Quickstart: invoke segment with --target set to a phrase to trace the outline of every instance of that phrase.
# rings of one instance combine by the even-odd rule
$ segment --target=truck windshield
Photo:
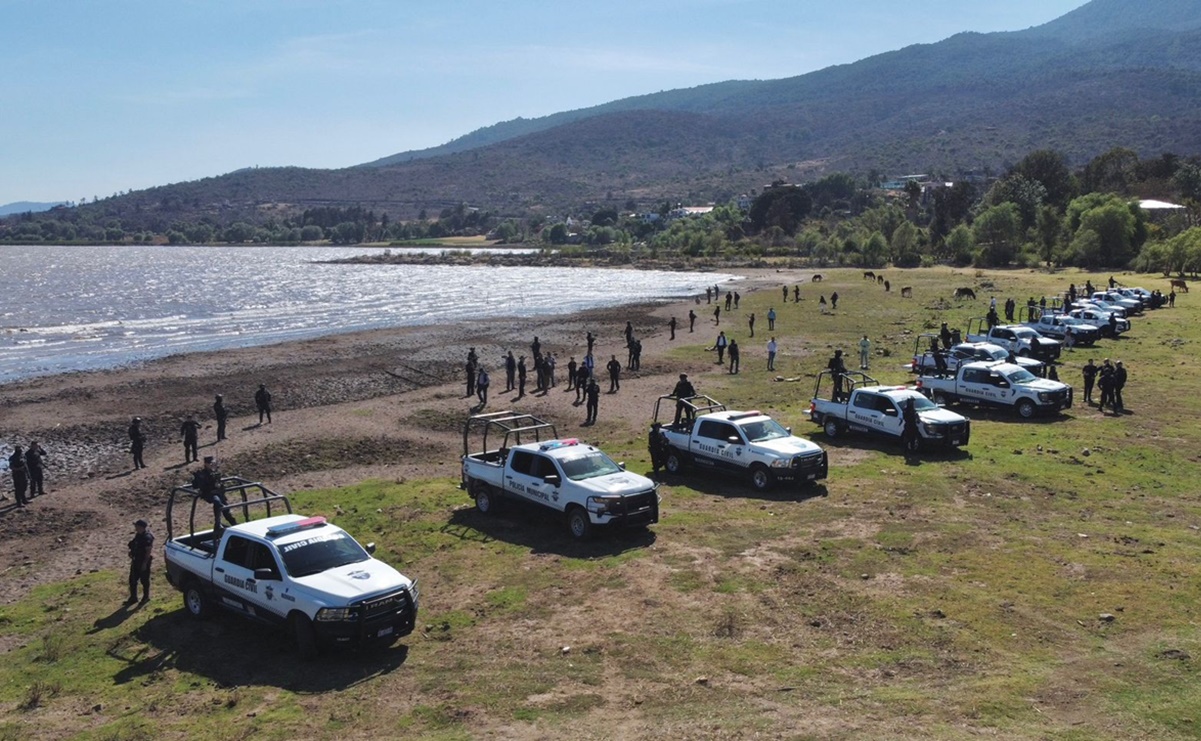
[[[1033,374],[1023,369],[1017,371],[1011,372],[1007,377],[1010,382],[1014,384],[1027,384],[1037,380]]]
[[[597,451],[597,452],[582,456],[566,459],[560,459],[559,463],[567,477],[571,480],[576,481],[620,472],[622,469],[604,453]]]
[[[344,532],[315,535],[300,541],[284,545],[279,548],[288,574],[295,578],[307,576],[345,565],[369,560],[370,556],[354,539]]]
[[[1008,358],[1008,354],[1004,349],[997,347],[992,348],[977,348],[975,356],[982,360],[1001,360]]]
[[[753,443],[789,437],[790,433],[776,421],[768,419],[743,424],[741,428],[749,441]]]
[[[913,394],[915,395],[902,397],[896,399],[901,407],[906,403],[908,399],[913,399],[915,410],[916,412],[936,410],[940,407],[928,398],[919,394]]]

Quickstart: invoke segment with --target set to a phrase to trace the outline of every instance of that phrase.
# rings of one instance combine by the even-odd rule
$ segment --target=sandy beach
[[[542,319],[502,319],[452,326],[379,330],[262,347],[171,357],[129,368],[46,377],[0,386],[0,412],[6,443],[26,444],[36,439],[47,450],[46,493],[21,510],[10,499],[0,504],[0,602],[11,602],[38,584],[97,569],[124,568],[131,521],[140,518],[161,524],[166,491],[188,480],[195,464],[185,464],[179,428],[186,414],[195,413],[202,424],[200,455],[216,455],[225,473],[257,478],[279,491],[347,485],[368,478],[397,479],[458,476],[462,424],[476,400],[465,396],[463,365],[469,347],[474,347],[493,377],[489,411],[515,406],[558,423],[562,435],[590,436],[617,426],[627,434],[641,434],[657,396],[669,392],[681,371],[698,377],[715,371],[712,358],[703,352],[684,362],[663,359],[669,344],[668,320],[674,315],[679,323],[675,344],[710,344],[714,330],[711,310],[702,297],[699,308],[694,301],[612,308]],[[599,428],[580,428],[585,415],[563,383],[544,395],[532,394],[532,372],[524,400],[504,391],[503,353],[528,354],[534,335],[557,359],[560,380],[569,358],[583,359],[589,330],[597,336],[595,355],[598,369],[614,354],[625,366],[624,322],[630,321],[644,346],[641,370],[623,374],[621,393],[601,395]],[[143,418],[148,469],[132,470],[126,429],[132,416]],[[800,281],[803,274],[751,271],[735,286],[745,295],[761,286]],[[273,392],[274,422],[259,427],[252,394],[261,382]],[[220,392],[230,412],[228,439],[217,445],[211,403]],[[697,309],[697,333],[688,334],[688,309]],[[4,486],[11,498],[11,479]]]

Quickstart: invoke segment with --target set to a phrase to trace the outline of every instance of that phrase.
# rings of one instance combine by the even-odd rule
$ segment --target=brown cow
[[[1170,279],[1170,285],[1171,289],[1179,288],[1181,293],[1188,293],[1189,289],[1187,284],[1185,280],[1181,279]]]
[[[866,271],[862,274],[865,280],[875,280],[876,276],[873,271]]]
[[[954,298],[957,299],[965,298],[976,299],[976,295],[973,289],[969,287],[958,287],[954,293]]]
[[[911,298],[912,296],[912,290],[913,290],[911,286],[902,287],[901,292],[902,297]]]

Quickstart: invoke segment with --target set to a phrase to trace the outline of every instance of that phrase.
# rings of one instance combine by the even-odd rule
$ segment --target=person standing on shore
[[[617,361],[616,356],[612,355],[610,360],[606,367],[610,381],[610,387],[608,393],[616,393],[620,388],[619,378],[622,367],[619,361]]]
[[[146,468],[143,458],[144,446],[146,437],[141,428],[141,417],[133,417],[128,430],[128,435],[131,441],[131,451],[135,470],[139,469]]]
[[[8,459],[10,472],[13,482],[16,503],[18,507],[26,507],[28,503],[26,495],[28,484],[27,466],[23,449],[21,445],[14,445],[14,451]]]
[[[142,588],[141,604],[149,603],[150,596],[150,583],[154,536],[148,530],[148,523],[141,518],[134,523],[135,534],[128,544],[128,550],[130,559],[129,588],[129,597],[125,604],[130,607],[138,602],[137,589],[139,582]]]
[[[485,368],[482,365],[478,370],[476,385],[477,397],[480,403],[481,408],[485,406],[487,402],[488,390],[490,383],[490,378]]]
[[[748,320],[749,330],[750,337],[754,338],[755,313],[752,312],[749,316]]]
[[[788,297],[788,289],[785,284],[782,288],[782,299],[783,303],[787,303]]]
[[[863,335],[863,336],[859,343],[860,367],[861,370],[869,370],[869,360],[871,348],[871,343],[867,335]]]
[[[600,391],[599,386],[594,378],[590,378],[584,393],[586,404],[586,418],[585,425],[594,425],[597,419]]]
[[[44,495],[44,458],[46,452],[37,441],[32,441],[26,451],[25,456],[26,467],[29,479],[29,498]]]
[[[217,424],[217,442],[222,441],[227,439],[226,434],[226,425],[228,417],[228,412],[224,406],[223,395],[217,393],[213,407],[215,417]]]
[[[511,349],[509,350],[505,358],[506,382],[506,392],[512,391],[516,386],[516,380],[517,362]]]
[[[740,369],[740,351],[736,340],[731,340],[729,347],[729,352],[730,366],[729,370],[730,374],[738,374]]]
[[[767,344],[767,351],[768,355],[767,368],[770,371],[775,371],[774,363],[777,352],[778,346],[774,336],[772,336]]]
[[[720,326],[720,319],[721,307],[719,303],[714,309],[715,325]]]
[[[464,366],[466,382],[466,398],[475,395],[475,386],[477,371],[477,360],[474,348],[471,348]]]
[[[525,396],[525,388],[527,380],[527,369],[525,356],[523,354],[516,363],[518,399]]]
[[[272,396],[264,384],[260,384],[258,389],[255,394],[255,402],[259,415],[259,425],[261,425],[265,414],[268,425],[272,423],[271,412],[271,404]]]
[[[800,293],[799,284],[794,287],[794,302],[799,304],[800,298]]]
[[[776,313],[774,310],[774,307],[770,307],[767,315],[768,325],[769,331],[774,331],[775,327]]]
[[[693,334],[695,322],[697,317],[696,312],[690,309],[688,314],[689,322],[689,332]]]
[[[592,355],[594,347],[595,340],[595,336],[589,330],[586,334],[587,352],[588,355]]]
[[[670,320],[669,325],[670,332],[670,336],[669,340],[674,341],[675,337],[675,332],[677,324],[677,319],[673,316]]]
[[[728,341],[723,330],[716,339],[714,347],[718,354],[718,359],[717,364],[724,364],[724,357],[726,349],[728,345]]]
[[[185,464],[195,461],[199,461],[198,450],[198,437],[200,428],[200,424],[195,420],[194,415],[188,414],[181,426],[181,436],[183,443],[185,454]]]
[[[576,393],[576,397],[573,405],[577,406],[583,402],[584,392],[591,377],[590,367],[585,364],[581,364],[577,370],[576,382],[575,387]]]
[[[571,356],[567,365],[567,384],[566,391],[571,391],[576,387],[578,365],[573,355]]]

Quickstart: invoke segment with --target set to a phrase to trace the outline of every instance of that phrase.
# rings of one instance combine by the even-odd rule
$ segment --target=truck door
[[[551,494],[556,488],[546,483],[543,478],[547,474],[558,473],[552,461],[544,455],[524,450],[518,450],[513,453],[510,470],[506,472],[506,489],[526,499],[547,505],[551,504]]]
[[[868,392],[861,391],[855,394],[847,412],[848,422],[852,429],[871,432],[878,431],[882,423],[881,414],[878,403],[879,395]]]
[[[698,464],[712,466],[725,469],[739,469],[743,451],[742,437],[735,425],[719,420],[702,420],[698,426],[694,442],[695,459]],[[736,438],[739,442],[731,443],[730,438]]]
[[[283,619],[273,608],[276,595],[282,584],[279,580],[281,572],[273,553],[265,544],[237,535],[229,535],[222,556],[214,566],[214,585],[223,604],[231,609],[262,620]],[[270,569],[277,580],[259,583],[254,575],[256,569]]]

